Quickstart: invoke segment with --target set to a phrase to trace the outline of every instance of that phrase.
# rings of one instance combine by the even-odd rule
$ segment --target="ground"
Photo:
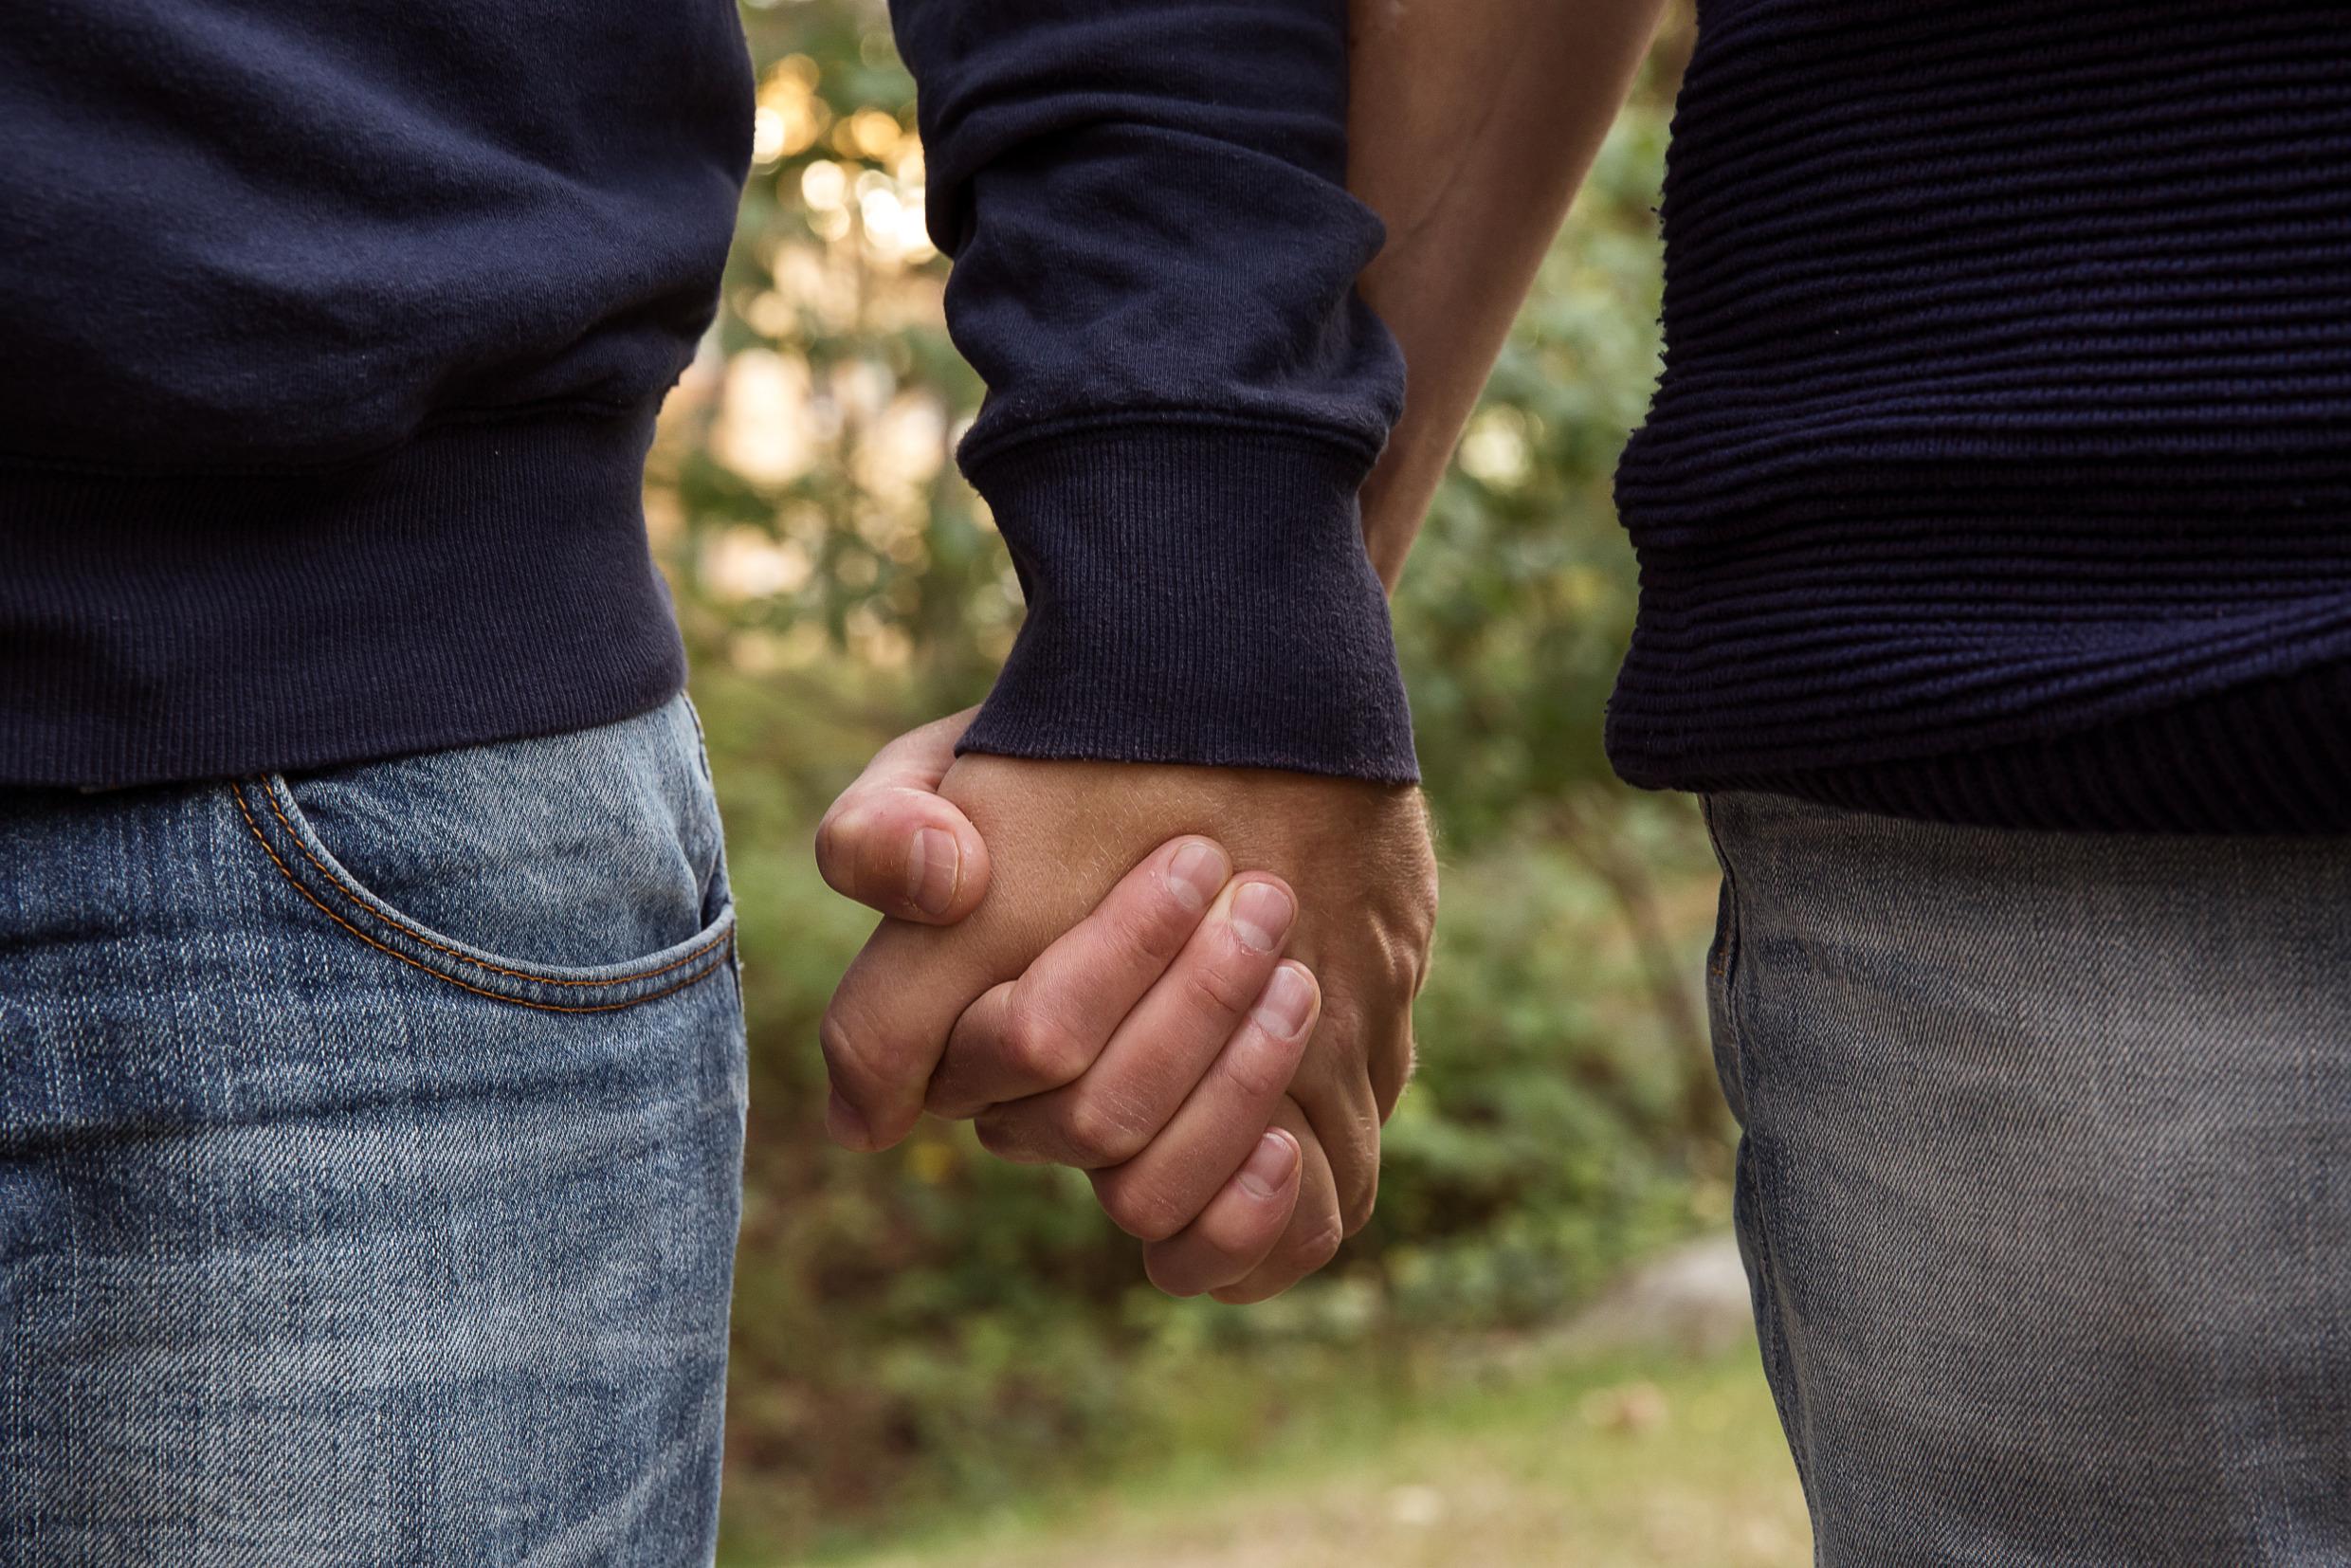
[[[824,1559],[829,1568],[1798,1568],[1812,1559],[1802,1502],[1750,1340],[1729,1351],[1595,1345],[1586,1340],[1501,1353],[1480,1386],[1456,1391],[1388,1420],[1321,1431],[1307,1426],[1271,1460],[1240,1470],[1202,1458],[1177,1475],[1150,1476],[1099,1493],[948,1526],[919,1542]]]

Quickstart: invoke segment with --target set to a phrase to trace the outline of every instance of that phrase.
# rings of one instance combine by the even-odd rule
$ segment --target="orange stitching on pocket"
[[[246,799],[242,783],[231,781],[232,792],[249,829],[272,862],[295,890],[329,919],[366,944],[447,983],[485,998],[535,1010],[572,1013],[592,1013],[631,1008],[681,992],[726,967],[724,956],[674,985],[649,994],[616,1003],[573,1006],[538,1002],[483,989],[443,973],[368,936],[323,903],[295,875],[264,836]],[[547,984],[622,984],[628,982],[538,981]],[[706,952],[730,940],[731,932],[699,951]],[[516,975],[517,978],[537,979],[530,975]]]
[[[355,885],[312,855],[279,803],[275,792],[264,784],[261,788],[279,820],[299,850],[343,898],[367,916],[410,939],[463,963],[494,974],[543,985],[607,987],[649,979],[694,962],[731,939],[731,931],[669,963],[643,973],[613,979],[554,978],[498,966],[451,948],[429,938],[410,924],[388,918],[356,893]],[[236,784],[242,810],[244,803],[242,782]]]

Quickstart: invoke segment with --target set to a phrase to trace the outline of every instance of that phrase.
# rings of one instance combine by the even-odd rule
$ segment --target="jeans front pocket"
[[[547,1011],[589,1012],[634,1006],[697,983],[729,965],[735,916],[725,887],[717,819],[691,715],[681,698],[652,714],[587,731],[372,763],[292,778],[281,774],[229,783],[235,815],[282,881],[347,937],[435,978],[483,996]]]

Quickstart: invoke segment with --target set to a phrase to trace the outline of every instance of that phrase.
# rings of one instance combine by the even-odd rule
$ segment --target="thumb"
[[[968,916],[983,898],[989,878],[987,848],[975,827],[937,791],[954,759],[956,744],[976,710],[968,709],[906,733],[884,748],[830,807],[817,830],[815,850],[820,874],[832,889],[883,914],[927,924],[952,924]]]

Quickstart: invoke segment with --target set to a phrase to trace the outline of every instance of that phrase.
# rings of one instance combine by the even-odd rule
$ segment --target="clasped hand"
[[[1084,1168],[1108,1217],[1142,1242],[1148,1277],[1170,1293],[1248,1303],[1275,1294],[1322,1266],[1373,1212],[1381,1130],[1412,1069],[1411,1003],[1427,966],[1435,905],[1435,866],[1418,793],[1408,787],[1249,769],[954,757],[968,712],[914,731],[887,747],[834,805],[818,832],[818,864],[829,884],[886,916],[839,986],[820,1032],[832,1086],[828,1129],[845,1146],[879,1150],[902,1140],[923,1112],[975,1121],[982,1145],[1005,1158]]]

